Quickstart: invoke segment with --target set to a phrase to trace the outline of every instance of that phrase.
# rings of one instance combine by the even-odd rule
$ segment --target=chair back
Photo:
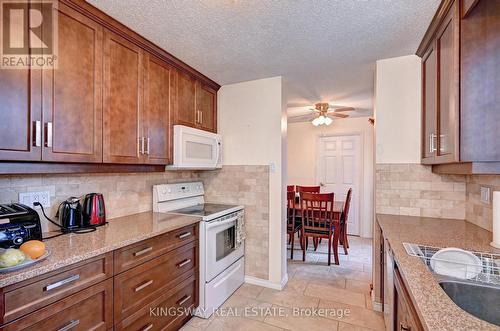
[[[300,192],[315,193],[320,193],[320,186],[297,186],[297,192],[302,193]]]
[[[296,197],[294,191],[288,191],[287,194],[287,226],[294,226],[295,220]]]
[[[331,234],[334,214],[334,193],[318,193],[300,192],[302,216],[302,225],[305,231],[310,230],[320,230],[322,231],[327,230]]]
[[[295,192],[295,185],[287,185],[287,192]]]
[[[347,222],[348,215],[350,207],[350,205],[352,194],[352,188],[349,188],[344,205],[344,206],[341,217],[341,222]]]

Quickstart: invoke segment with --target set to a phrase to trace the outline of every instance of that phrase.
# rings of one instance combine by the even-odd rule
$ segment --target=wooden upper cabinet
[[[174,122],[176,124],[185,125],[207,131],[217,132],[217,91],[186,74],[178,72],[177,79],[176,100]]]
[[[175,123],[178,124],[195,127],[197,123],[195,107],[196,104],[195,100],[196,80],[190,76],[181,72],[177,72],[177,103],[175,113]]]
[[[104,35],[104,73],[103,112],[104,122],[103,145],[103,161],[109,163],[142,163],[142,156],[141,152],[144,148],[145,143],[141,134],[141,130],[143,95],[143,52],[141,48],[119,36],[107,30]]]
[[[148,54],[146,58],[144,86],[145,99],[144,114],[144,124],[143,129],[146,140],[145,155],[145,163],[154,164],[168,164],[171,162],[172,132],[171,112],[172,98],[171,92],[174,88],[173,69],[164,62]]]
[[[42,128],[41,107],[41,69],[0,69],[0,160],[7,160],[36,161],[41,161]],[[28,35],[27,26],[24,34]]]
[[[42,135],[41,108],[41,70],[17,69],[8,70],[6,69],[0,69],[0,160],[41,161],[41,155]]]
[[[436,155],[437,147],[437,60],[434,45],[432,45],[422,59],[422,86],[423,124],[422,151],[423,163],[432,163]]]
[[[462,13],[467,12],[467,16],[461,20],[460,70],[460,125],[461,135],[460,156],[462,161],[468,162],[473,161],[494,162],[500,160],[500,30],[500,2],[496,0],[483,0],[475,2],[463,1]]]
[[[459,41],[459,21],[460,19],[459,0],[455,0],[437,34],[436,44],[438,63],[438,125],[437,154],[441,159],[442,163],[459,161],[459,85]]]
[[[200,128],[208,131],[217,132],[216,119],[217,114],[216,111],[216,105],[217,91],[198,82],[197,81],[196,88],[196,107],[197,123]]]
[[[455,0],[449,9],[440,26],[437,30],[435,38],[431,41],[422,58],[422,109],[423,113],[422,164],[436,164],[459,162],[459,126],[460,122],[459,113],[459,71],[459,44],[460,40],[459,33],[459,1]]]
[[[103,30],[100,25],[61,3],[58,7],[58,34],[59,38],[58,63],[57,69],[51,70],[43,70],[43,108],[44,138],[42,156],[43,161],[78,162],[102,162],[102,68]]]

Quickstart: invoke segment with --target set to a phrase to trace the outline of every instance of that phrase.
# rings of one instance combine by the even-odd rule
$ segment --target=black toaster
[[[25,205],[15,203],[13,204],[0,204],[0,247],[5,248],[18,247],[28,240],[42,240],[42,233],[39,215],[35,210]]]

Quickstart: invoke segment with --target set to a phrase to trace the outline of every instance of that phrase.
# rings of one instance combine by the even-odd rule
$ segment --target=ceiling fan
[[[310,108],[311,112],[304,115],[294,116],[290,118],[291,122],[311,121],[314,126],[325,125],[329,125],[333,123],[332,117],[343,118],[349,117],[349,115],[342,113],[356,110],[352,107],[347,107],[329,104],[330,103],[315,103],[314,108]]]

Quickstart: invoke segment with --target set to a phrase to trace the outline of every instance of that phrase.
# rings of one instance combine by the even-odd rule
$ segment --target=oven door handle
[[[207,223],[206,228],[209,229],[217,227],[231,223],[236,221],[239,218],[236,216],[229,219],[223,221],[219,221],[209,222]]]

